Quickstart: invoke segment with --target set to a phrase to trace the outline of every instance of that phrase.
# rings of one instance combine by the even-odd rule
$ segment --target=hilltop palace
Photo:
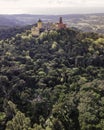
[[[52,30],[56,30],[65,29],[66,28],[66,24],[63,23],[62,18],[63,17],[60,17],[59,22],[60,23],[44,23],[39,19],[37,23],[37,26],[33,26],[31,29],[31,32],[33,36],[37,36],[42,32]]]

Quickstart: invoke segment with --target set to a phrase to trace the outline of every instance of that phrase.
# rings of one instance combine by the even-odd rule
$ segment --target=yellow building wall
[[[38,27],[40,30],[42,27],[42,22],[38,22],[37,28]]]
[[[39,29],[36,27],[32,27],[31,32],[33,36],[38,36],[40,33]]]

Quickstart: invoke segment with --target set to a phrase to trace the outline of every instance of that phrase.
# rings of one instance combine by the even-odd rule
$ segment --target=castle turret
[[[60,16],[59,21],[60,24],[64,22],[62,22],[62,16],[61,18]]]
[[[42,27],[42,22],[39,18],[37,25],[38,29],[41,29]]]

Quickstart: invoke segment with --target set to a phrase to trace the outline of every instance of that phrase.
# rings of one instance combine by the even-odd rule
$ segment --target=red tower
[[[62,18],[62,17],[59,18],[58,29],[65,29],[66,28],[66,24],[63,23]]]

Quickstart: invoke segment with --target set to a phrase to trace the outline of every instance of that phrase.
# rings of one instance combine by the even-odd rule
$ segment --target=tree
[[[19,111],[18,111],[11,121],[8,121],[6,126],[6,130],[29,130],[30,128],[30,120],[27,116],[26,118],[25,115]]]

